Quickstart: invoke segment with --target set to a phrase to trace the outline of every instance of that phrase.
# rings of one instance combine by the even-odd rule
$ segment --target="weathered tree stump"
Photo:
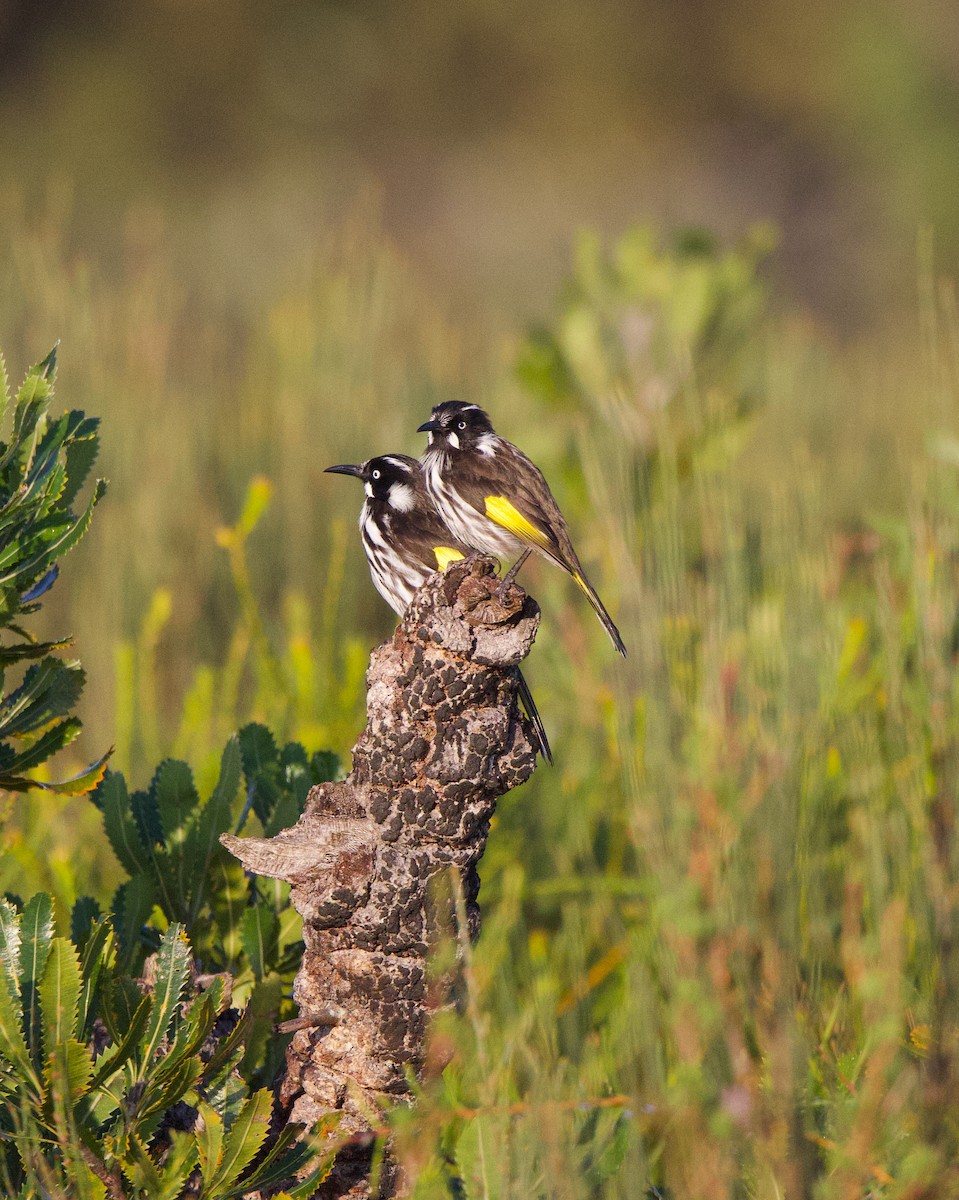
[[[344,781],[315,786],[297,825],[270,839],[222,838],[225,845],[253,872],[291,882],[291,901],[304,920],[305,955],[293,988],[301,1019],[288,1051],[281,1098],[289,1108],[289,1119],[310,1125],[332,1110],[344,1114],[338,1132],[357,1135],[340,1155],[321,1196],[369,1197],[371,1115],[408,1094],[408,1073],[422,1070],[430,1004],[425,961],[438,924],[430,906],[430,881],[453,866],[461,877],[471,936],[479,930],[477,863],[483,852],[497,797],[526,780],[535,768],[535,734],[517,704],[517,667],[531,647],[540,618],[537,604],[515,585],[500,599],[492,560],[479,557],[455,563],[422,586],[392,638],[373,652],[368,673],[367,726],[353,750],[352,771]],[[393,1195],[399,1182],[389,1164],[378,1194]]]

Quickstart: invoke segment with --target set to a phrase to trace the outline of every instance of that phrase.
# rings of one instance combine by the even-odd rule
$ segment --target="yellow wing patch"
[[[552,556],[555,552],[549,538],[536,526],[525,517],[507,498],[500,496],[486,496],[485,501],[485,510],[487,517],[526,543],[539,548]]]
[[[453,548],[441,546],[435,546],[433,550],[440,571],[444,570],[451,562],[463,559],[464,555],[460,551]]]

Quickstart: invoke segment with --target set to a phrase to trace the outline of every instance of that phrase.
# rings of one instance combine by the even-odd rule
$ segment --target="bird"
[[[568,572],[588,599],[617,651],[625,657],[627,652],[622,637],[584,571],[573,546],[565,520],[541,471],[520,449],[495,433],[489,416],[479,405],[447,400],[433,407],[431,417],[417,429],[428,434],[428,445],[421,459],[426,485],[448,529],[462,544],[506,560],[521,555],[502,581],[505,589],[534,549]]]
[[[444,569],[452,562],[468,557],[473,551],[454,537],[444,524],[425,485],[421,463],[415,458],[400,454],[389,454],[372,458],[361,464],[341,464],[327,467],[325,472],[355,476],[363,481],[365,496],[359,519],[359,528],[374,587],[400,617],[404,615],[415,593],[431,574]],[[543,758],[552,766],[552,753],[543,723],[525,678],[517,667],[516,671],[519,697],[533,726]]]

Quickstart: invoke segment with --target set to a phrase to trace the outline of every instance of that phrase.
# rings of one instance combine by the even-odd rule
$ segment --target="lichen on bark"
[[[498,797],[530,777],[536,762],[536,735],[517,703],[517,666],[530,650],[540,618],[537,604],[514,584],[501,598],[492,560],[481,556],[455,563],[423,584],[393,636],[373,652],[367,676],[367,726],[353,749],[352,769],[346,780],[315,786],[297,825],[270,839],[223,837],[224,844],[253,872],[291,882],[291,902],[303,918],[305,954],[293,988],[299,1012],[280,1093],[291,1120],[311,1125],[332,1110],[343,1114],[337,1135],[354,1134],[319,1196],[369,1196],[370,1130],[375,1114],[409,1094],[409,1074],[422,1070],[428,1018],[436,993],[427,987],[426,960],[439,925],[448,925],[449,914],[431,912],[431,882],[453,867],[461,878],[471,936],[479,930],[477,869]],[[388,1161],[378,1194],[392,1195],[398,1185],[395,1169]]]

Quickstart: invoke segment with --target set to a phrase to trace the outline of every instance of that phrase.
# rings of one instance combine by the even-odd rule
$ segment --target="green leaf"
[[[204,1064],[196,1057],[182,1058],[172,1069],[161,1074],[154,1070],[145,1071],[145,1089],[136,1105],[137,1118],[141,1122],[152,1116],[160,1114],[182,1100],[198,1081],[203,1073]]]
[[[27,749],[14,755],[4,766],[3,774],[0,778],[0,785],[13,790],[19,790],[16,783],[25,782],[31,787],[41,786],[34,781],[25,779],[18,773],[31,769],[42,764],[54,754],[73,742],[82,730],[81,722],[76,718],[70,718],[50,728],[31,743]]]
[[[114,1041],[113,1049],[106,1051],[96,1063],[96,1070],[91,1082],[91,1088],[97,1088],[128,1061],[136,1048],[145,1029],[152,1005],[152,999],[141,995],[137,989],[136,995],[140,995],[140,1003],[124,1027],[117,1022],[115,1010],[113,1018],[110,1023],[119,1035]],[[124,992],[124,1001],[130,997]]]
[[[338,755],[331,751],[326,750],[314,752],[310,761],[310,765],[314,783],[329,782],[335,781],[339,774],[341,765]]]
[[[248,1004],[236,1024],[227,1036],[219,1041],[205,1069],[204,1076],[205,1081],[213,1081],[227,1068],[234,1057],[242,1048],[253,1026],[253,1014]]]
[[[151,1194],[150,1200],[177,1200],[198,1161],[198,1150],[196,1138],[192,1132],[173,1131],[170,1135],[171,1143],[160,1171],[160,1187],[155,1195]]]
[[[275,911],[261,903],[247,909],[243,915],[241,926],[241,935],[244,949],[249,959],[256,979],[261,980],[271,965],[276,961],[279,923]]]
[[[89,1027],[92,1017],[97,1015],[97,1008],[100,1001],[100,984],[101,974],[112,967],[116,954],[116,938],[109,916],[103,916],[94,922],[82,942],[81,971],[82,979],[78,1028],[80,1037],[91,1034]]]
[[[241,864],[231,856],[215,858],[213,865],[213,881],[210,888],[210,904],[224,951],[232,963],[242,950],[241,924],[249,896],[249,885]]]
[[[72,1107],[89,1091],[94,1068],[92,1052],[89,1046],[72,1037],[52,1049],[48,1057],[47,1072],[51,1094],[61,1091],[64,1102]]]
[[[227,743],[222,756],[218,781],[196,824],[190,832],[188,852],[185,856],[190,874],[191,914],[195,920],[206,897],[210,874],[210,866],[215,856],[220,856],[219,834],[230,829],[234,803],[240,783],[241,757],[238,737],[234,735]]]
[[[103,779],[108,761],[115,750],[112,746],[100,758],[76,775],[62,781],[52,782],[32,780],[28,781],[31,787],[59,795],[75,796],[84,795],[93,790]]]
[[[66,638],[58,641],[46,642],[26,641],[0,647],[0,669],[21,661],[41,658],[54,652],[66,648],[72,644],[72,639]]]
[[[100,422],[98,418],[86,418],[78,428],[66,450],[66,469],[68,481],[61,497],[61,503],[69,508],[89,474],[98,455],[99,447],[98,427]]]
[[[64,663],[54,658],[47,658],[29,668],[20,686],[4,698],[0,704],[0,735],[11,736],[34,731],[73,711],[82,692],[86,674],[77,662]]]
[[[103,815],[104,828],[117,859],[130,876],[149,875],[151,868],[151,858],[141,838],[133,814],[123,774],[111,771],[107,773],[102,782],[92,794],[91,799]]]
[[[52,903],[49,895],[41,892],[34,895],[25,907],[21,920],[20,967],[20,978],[26,1040],[38,1062],[40,1048],[40,1019],[38,986],[50,951],[53,930]]]
[[[6,899],[0,899],[0,965],[5,971],[14,996],[19,997],[20,990],[19,977],[20,972],[21,916],[14,905]]]
[[[300,1124],[292,1122],[283,1127],[276,1140],[252,1172],[238,1186],[238,1192],[272,1188],[280,1183],[293,1180],[299,1171],[307,1164],[315,1160],[316,1152],[309,1143],[296,1141],[305,1128]]]
[[[70,936],[78,952],[82,955],[88,939],[101,915],[100,907],[96,900],[89,896],[82,896],[75,901],[71,911]]]
[[[18,995],[14,989],[14,980],[11,976],[6,959],[0,962],[0,1056],[6,1059],[14,1066],[22,1080],[29,1083],[35,1095],[40,1093],[40,1082],[30,1055],[21,1022],[21,1014]]]
[[[160,1174],[140,1137],[135,1134],[129,1137],[127,1144],[127,1153],[122,1158],[120,1164],[124,1174],[132,1185],[151,1198],[157,1196],[162,1186]]]
[[[225,1137],[219,1166],[214,1174],[210,1187],[211,1192],[223,1191],[238,1180],[241,1174],[257,1154],[267,1136],[272,1112],[272,1096],[265,1087],[253,1094],[244,1105]]]
[[[145,1078],[151,1061],[163,1042],[180,1002],[188,978],[189,960],[189,946],[183,934],[182,926],[174,923],[164,934],[157,956],[152,1010],[145,1034],[139,1079]]]
[[[184,841],[188,827],[196,815],[199,805],[199,797],[194,784],[192,773],[186,763],[176,760],[167,760],[158,767],[151,785],[151,789],[163,834],[164,843],[169,847],[178,846]]]
[[[121,953],[121,964],[125,969],[132,970],[142,946],[141,931],[149,918],[155,902],[155,888],[152,878],[139,873],[117,889],[113,903],[113,923]]]
[[[145,1003],[148,1010],[153,1008],[153,997],[145,997],[133,979],[123,976],[112,978],[106,996],[106,1002],[103,1007],[103,1018],[114,1044],[119,1046],[125,1042],[128,1030],[140,1020],[146,1021],[146,1017],[139,1017],[139,1010]]]
[[[106,491],[106,484],[104,480],[98,480],[91,498],[82,515],[64,529],[53,534],[50,539],[44,542],[42,550],[12,571],[8,571],[0,577],[0,585],[31,572],[39,573],[44,565],[65,554],[79,542],[89,528],[94,509]]]
[[[244,774],[248,782],[261,772],[277,766],[278,754],[276,743],[269,729],[258,723],[250,723],[242,728],[238,733]]]
[[[201,1173],[205,1190],[209,1188],[221,1162],[224,1133],[224,1124],[222,1119],[213,1107],[201,1100],[197,1106],[199,1118],[196,1129],[196,1135]]]
[[[76,1035],[81,983],[79,958],[71,942],[67,938],[58,937],[53,940],[38,987],[44,1051],[46,1057],[50,1057],[57,1047]]]

